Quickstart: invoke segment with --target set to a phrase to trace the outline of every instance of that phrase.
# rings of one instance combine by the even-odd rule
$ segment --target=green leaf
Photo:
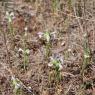
[[[48,43],[50,40],[50,33],[49,32],[45,32],[44,35],[44,37],[47,41]]]

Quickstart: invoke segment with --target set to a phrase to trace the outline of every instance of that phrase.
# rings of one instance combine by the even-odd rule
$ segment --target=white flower
[[[71,52],[71,49],[68,49],[68,52]]]
[[[14,12],[11,12],[10,15],[12,17],[14,17]]]
[[[59,64],[59,70],[62,70],[63,68],[62,64]]]
[[[51,63],[50,63],[47,65],[51,67],[52,66],[58,67],[60,71],[61,70],[63,69],[62,63],[63,64],[64,64],[64,60],[62,55],[58,54],[55,54],[51,56],[50,59]]]
[[[57,32],[55,31],[51,33],[51,34],[54,40],[55,39],[57,38]]]
[[[13,76],[12,75],[11,80],[15,80],[15,77]]]
[[[28,54],[30,54],[30,50],[28,49],[26,49],[25,53]]]
[[[28,88],[31,89],[30,85]]]
[[[87,37],[87,36],[86,32],[83,36],[83,37]]]
[[[48,63],[48,66],[51,67],[54,65],[52,63]]]
[[[84,54],[84,58],[89,58],[90,56],[88,54]]]
[[[15,89],[19,89],[21,85],[18,83],[15,85]]]
[[[39,32],[37,33],[39,38],[42,38],[43,37],[43,33],[41,32]]]
[[[64,40],[61,44],[61,46],[64,46],[65,45],[65,41]]]
[[[24,52],[24,51],[21,47],[20,49],[19,47],[18,52]]]
[[[51,56],[50,59],[52,61],[55,59]]]
[[[9,16],[9,13],[10,12],[6,11],[6,16]]]
[[[25,27],[24,30],[27,31],[28,29],[28,27]]]
[[[44,35],[44,37],[47,41],[48,43],[50,40],[50,33],[49,32],[45,32]]]
[[[13,84],[15,88],[16,89],[20,88],[21,84],[20,86],[20,82],[19,84],[17,80],[13,75],[11,79]]]
[[[6,18],[7,18],[9,23],[12,22],[12,21],[15,17],[13,12],[9,13],[10,12],[6,11]]]
[[[8,17],[8,22],[12,22],[12,21],[11,17]]]
[[[60,60],[61,64],[64,64],[64,60],[62,56],[59,60]]]

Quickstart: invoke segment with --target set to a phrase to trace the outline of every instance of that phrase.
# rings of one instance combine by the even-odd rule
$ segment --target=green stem
[[[12,36],[16,35],[14,33],[13,27],[11,22],[9,22],[9,30]]]

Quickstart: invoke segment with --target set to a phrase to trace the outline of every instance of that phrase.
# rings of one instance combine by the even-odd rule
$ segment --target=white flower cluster
[[[41,38],[45,39],[47,42],[50,42],[50,35],[52,35],[48,32],[43,32],[45,33],[41,32],[38,32],[38,37]]]
[[[29,55],[30,54],[30,50],[28,49],[27,49],[24,51],[21,47],[20,49],[19,47],[18,52],[26,53],[25,54]]]
[[[10,14],[7,10],[6,13],[6,18],[10,24],[15,17],[14,12],[10,12]]]
[[[46,40],[48,42],[50,42],[50,40],[58,38],[57,37],[57,32],[55,31],[53,32],[38,32],[38,37],[41,39],[42,38]]]
[[[50,67],[55,66],[53,67],[58,67],[59,69],[59,71],[63,69],[63,66],[62,66],[64,62],[63,61],[63,56],[62,56],[55,54],[54,55],[50,57],[50,63],[47,65]]]
[[[13,84],[15,90],[19,89],[21,86],[18,79],[16,79],[13,75],[11,79],[12,80],[12,84]]]

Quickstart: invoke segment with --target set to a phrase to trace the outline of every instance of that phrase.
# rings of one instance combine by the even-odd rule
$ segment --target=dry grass
[[[95,59],[95,4],[95,0],[10,0],[6,1],[0,0],[0,95],[56,95],[94,95],[95,89],[95,65],[94,67]],[[10,16],[13,12],[14,17],[6,18],[6,13],[8,10]],[[51,62],[51,58],[55,60],[56,62],[54,66],[50,66]],[[59,74],[60,71],[60,81],[56,78],[56,74]],[[46,32],[48,36],[43,36]],[[16,88],[19,84],[21,86]],[[58,71],[58,73],[55,72]]]

